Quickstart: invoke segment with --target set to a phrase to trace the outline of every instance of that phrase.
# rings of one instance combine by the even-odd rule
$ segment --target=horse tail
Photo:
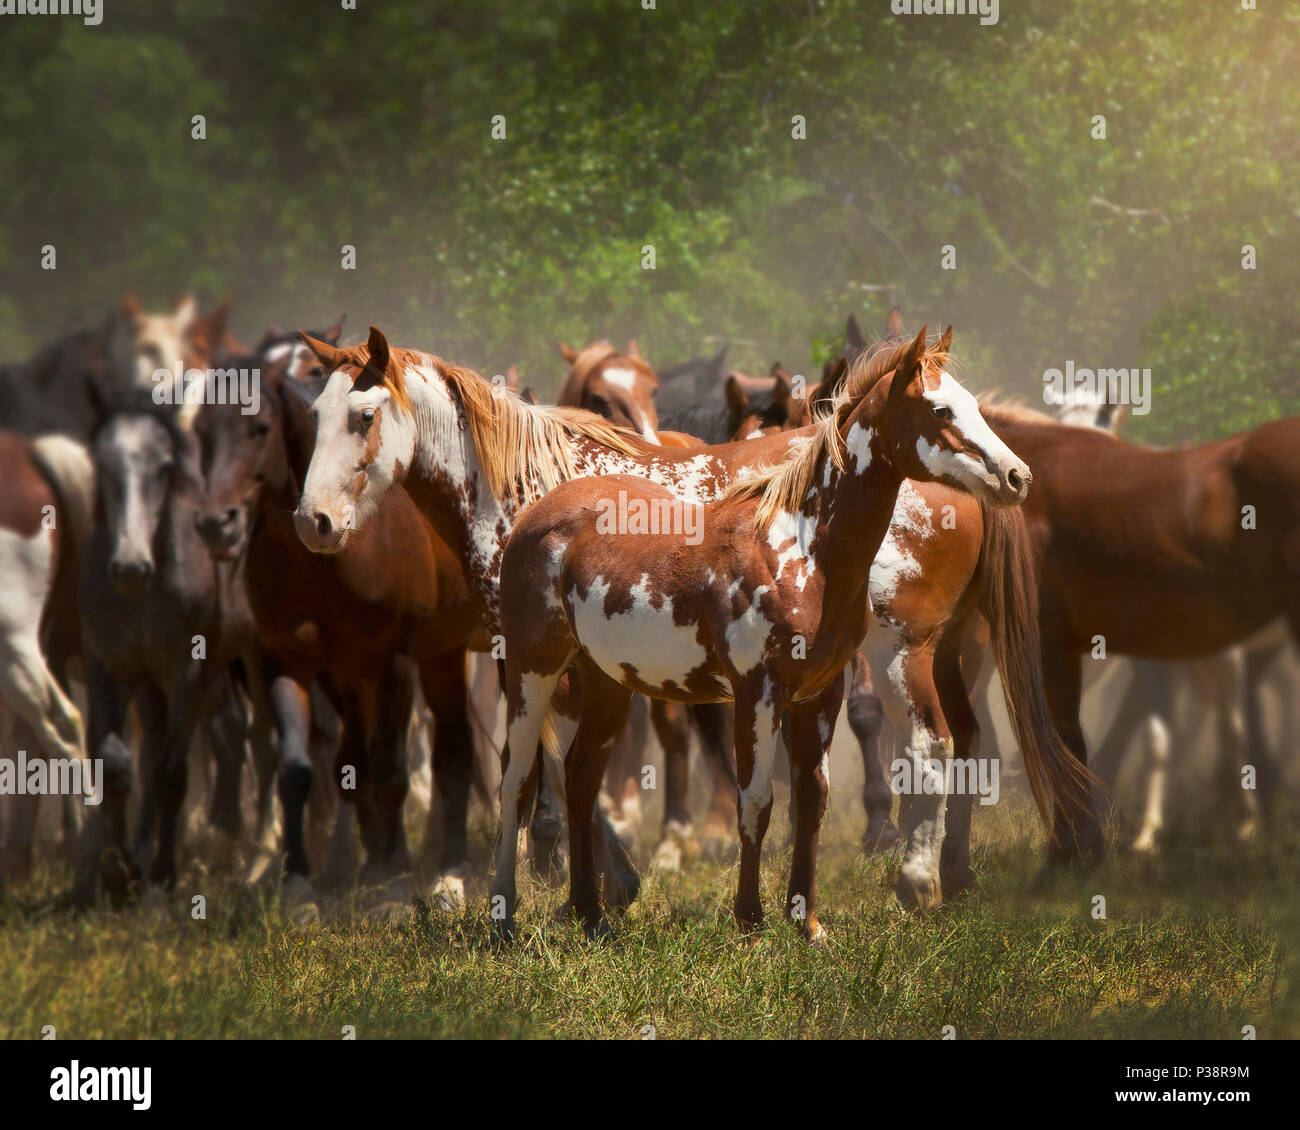
[[[52,628],[51,619],[57,612],[75,609],[81,556],[88,542],[93,523],[96,485],[94,463],[86,446],[66,436],[48,435],[33,439],[31,446],[31,460],[48,482],[56,500],[55,522],[58,533],[58,546],[54,582],[42,618],[41,631],[43,643],[47,642]]]
[[[1008,717],[1016,738],[1034,799],[1050,835],[1053,806],[1058,806],[1072,828],[1076,817],[1088,812],[1093,775],[1070,751],[1057,730],[1049,708],[1042,672],[1042,653],[1038,622],[1039,591],[1034,551],[1023,509],[994,507],[980,501],[983,525],[978,605],[989,624],[996,663],[1002,681]]]

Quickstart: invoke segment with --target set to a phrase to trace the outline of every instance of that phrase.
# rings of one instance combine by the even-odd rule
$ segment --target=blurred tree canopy
[[[0,107],[0,357],[18,359],[76,315],[94,319],[129,288],[156,307],[186,289],[235,299],[235,328],[250,340],[268,324],[320,326],[346,310],[351,334],[378,323],[398,342],[431,349],[492,373],[517,360],[527,382],[554,392],[564,371],[553,342],[637,336],[651,362],[664,366],[732,340],[731,364],[764,372],[773,359],[807,373],[837,344],[849,311],[873,331],[896,301],[911,325],[952,323],[970,384],[1038,398],[1045,368],[1150,366],[1153,409],[1129,433],[1158,443],[1219,435],[1300,409],[1300,176],[1300,10],[1267,0],[1252,12],[1235,0],[1005,0],[994,27],[967,16],[893,16],[888,0],[661,0],[649,11],[637,0],[409,0],[276,0],[106,0],[102,25],[49,16],[0,18],[5,97]],[[57,247],[57,271],[40,269],[44,244]],[[342,245],[355,246],[357,270],[340,269]],[[1257,248],[1257,270],[1241,269],[1245,244]],[[206,140],[190,137],[196,114],[206,116]],[[941,267],[944,246],[955,248],[956,270]],[[654,247],[655,270],[642,269],[644,246]]]

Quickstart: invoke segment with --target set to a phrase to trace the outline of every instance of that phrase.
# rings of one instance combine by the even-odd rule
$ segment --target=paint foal
[[[610,750],[623,726],[632,692],[686,702],[734,700],[742,858],[735,917],[746,931],[762,922],[757,869],[772,802],[771,773],[784,712],[790,711],[789,747],[797,816],[786,912],[811,940],[825,936],[815,913],[816,852],[828,788],[826,765],[844,686],[843,671],[868,629],[868,568],[887,531],[903,478],[944,479],[997,505],[1018,505],[1029,491],[1030,471],[984,424],[973,397],[943,371],[951,333],[927,350],[924,327],[915,339],[856,368],[827,416],[784,463],[738,480],[718,501],[699,503],[634,475],[578,480],[559,485],[522,515],[505,549],[501,579],[510,747],[527,750],[538,739],[557,681],[573,663],[581,683],[582,717],[565,769],[571,844],[572,904],[591,934],[605,930],[592,864],[588,822]],[[527,765],[511,764],[502,785],[502,827],[492,899],[497,928],[508,937],[514,917],[518,803]],[[676,515],[676,530],[617,537],[607,518],[616,498],[619,510]],[[915,768],[926,776],[944,768],[920,755]],[[1038,799],[1045,807],[1051,790],[1039,780]]]

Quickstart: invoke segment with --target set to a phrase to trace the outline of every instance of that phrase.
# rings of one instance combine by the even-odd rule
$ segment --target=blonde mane
[[[765,467],[731,484],[724,493],[723,501],[759,498],[755,521],[756,530],[766,529],[778,513],[798,511],[816,481],[823,457],[830,458],[837,470],[844,471],[845,442],[842,430],[853,410],[887,374],[894,370],[912,344],[909,340],[879,348],[858,357],[827,412],[814,425],[812,435],[796,440],[794,452],[782,463]],[[947,366],[949,354],[937,346],[930,346],[921,358],[923,371],[927,376],[940,372]]]

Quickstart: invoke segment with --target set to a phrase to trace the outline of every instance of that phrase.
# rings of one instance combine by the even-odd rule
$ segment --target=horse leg
[[[1167,795],[1168,771],[1172,741],[1168,721],[1172,716],[1172,698],[1167,665],[1152,660],[1134,660],[1134,679],[1125,697],[1136,696],[1144,705],[1147,712],[1143,735],[1146,757],[1145,797],[1142,826],[1132,846],[1135,851],[1151,852],[1156,849],[1159,835],[1163,827]],[[1113,786],[1114,774],[1108,780],[1102,779]]]
[[[1234,647],[1218,655],[1201,660],[1195,665],[1198,678],[1215,703],[1217,718],[1218,754],[1218,786],[1214,793],[1223,800],[1223,815],[1233,821],[1238,839],[1248,839],[1256,831],[1259,815],[1255,789],[1245,789],[1242,770],[1247,760],[1245,720],[1243,711],[1245,668],[1245,658],[1242,648]]]
[[[369,817],[372,823],[367,846],[367,859],[361,877],[363,883],[376,883],[410,869],[411,861],[402,811],[409,787],[407,741],[415,698],[414,673],[406,659],[395,657],[386,676],[375,689],[374,721],[365,756]]]
[[[1098,801],[1099,813],[1103,818],[1109,812],[1120,767],[1134,733],[1141,731],[1146,745],[1149,762],[1153,741],[1162,738],[1168,744],[1167,712],[1157,710],[1150,700],[1152,678],[1164,678],[1159,672],[1161,665],[1152,661],[1136,659],[1131,662],[1133,674],[1104,737],[1094,756],[1094,771],[1101,783]],[[1153,672],[1148,678],[1143,669],[1149,669]]]
[[[305,809],[312,782],[312,766],[308,751],[311,722],[310,695],[310,677],[295,677],[270,662],[268,673],[270,702],[279,739],[279,754],[277,766],[277,789],[282,811],[285,860],[285,886],[291,898],[313,901],[308,882],[309,867],[304,834]]]
[[[863,801],[868,823],[864,835],[864,848],[869,852],[885,852],[894,850],[902,841],[892,820],[893,797],[881,758],[880,740],[884,722],[884,708],[872,682],[870,666],[859,650],[851,662],[847,709],[849,725],[859,745],[864,769]]]
[[[189,744],[209,685],[200,664],[195,663],[185,669],[167,691],[166,732],[156,767],[157,826],[158,832],[156,848],[150,872],[151,884],[170,891],[175,885],[177,866],[177,831],[187,785]]]
[[[134,872],[139,875],[146,875],[155,851],[158,774],[167,732],[167,697],[166,690],[147,680],[137,691],[134,698],[134,704],[141,729],[139,751],[141,782],[141,796],[137,825],[132,849]]]
[[[609,757],[605,783],[610,823],[626,848],[633,848],[643,821],[640,784],[641,768],[646,759],[648,707],[642,697],[628,713],[628,720]]]
[[[245,874],[245,882],[257,882],[276,856],[276,845],[274,841],[274,794],[272,788],[275,779],[276,759],[271,703],[263,668],[263,656],[251,651],[242,658],[247,680],[251,713],[249,735],[257,793],[257,810],[251,861]]]
[[[565,760],[565,787],[570,845],[570,907],[581,917],[588,937],[602,936],[609,931],[602,916],[596,878],[593,819],[601,783],[604,779],[607,761],[625,726],[633,695],[584,657],[577,661],[581,691],[582,714],[574,741]]]
[[[686,705],[656,698],[650,702],[650,718],[664,755],[664,816],[660,838],[652,856],[652,867],[670,871],[679,869],[689,848],[692,833],[689,803],[689,734]]]
[[[791,869],[786,901],[786,914],[798,927],[804,938],[815,943],[822,943],[827,935],[816,914],[816,869],[820,832],[829,790],[829,755],[839,711],[844,697],[845,676],[842,672],[814,701],[792,706],[789,712],[790,743],[789,750],[793,794],[795,798],[795,817]]]
[[[474,755],[473,738],[469,713],[469,689],[466,672],[467,655],[462,647],[440,656],[427,658],[419,665],[425,701],[435,717],[432,771],[439,804],[430,808],[429,836],[441,835],[441,846],[438,867],[441,886],[450,881],[459,891],[447,889],[456,905],[463,905],[463,882],[470,872],[467,836],[468,811]],[[441,829],[434,828],[435,809],[441,812]]]
[[[512,664],[508,661],[506,683],[508,731],[503,756],[503,774],[500,799],[501,823],[496,852],[496,863],[489,904],[494,933],[501,941],[513,938],[516,898],[516,875],[519,831],[529,798],[524,787],[531,772],[536,772],[538,764],[536,757],[511,755],[510,750],[533,751],[537,749],[552,697],[567,664],[567,660],[548,675],[511,671]]]
[[[1067,651],[1054,631],[1042,630],[1044,688],[1050,710],[1059,735],[1069,750],[1082,765],[1087,766],[1087,747],[1079,716],[1082,688],[1082,660],[1078,654]],[[1104,841],[1095,808],[1089,794],[1084,813],[1072,815],[1061,797],[1054,800],[1048,862],[1055,865],[1095,864],[1104,857]]]
[[[760,668],[760,677],[749,679],[736,690],[735,736],[737,777],[739,789],[738,820],[741,845],[739,878],[734,907],[735,918],[742,931],[749,934],[761,925],[763,917],[759,879],[762,843],[769,823],[773,800],[772,773],[785,703],[777,700],[769,681],[765,688]]]
[[[1242,706],[1246,749],[1250,751],[1257,774],[1257,791],[1259,815],[1266,825],[1273,822],[1277,815],[1283,781],[1280,766],[1268,736],[1261,696],[1261,688],[1266,679],[1270,668],[1286,645],[1284,640],[1279,646],[1244,648],[1243,695]]]
[[[30,875],[33,858],[33,845],[39,816],[41,797],[37,795],[23,795],[13,794],[1,799],[7,801],[8,819],[5,824],[3,846],[0,850],[0,880],[24,879]],[[12,728],[4,735],[7,740],[2,748],[28,751],[31,761],[41,756],[39,739],[26,720],[20,717],[12,717]]]
[[[979,779],[981,733],[977,716],[971,702],[963,672],[967,667],[961,662],[959,646],[949,634],[941,641],[934,658],[934,679],[943,714],[952,735],[953,758],[967,769],[960,779],[965,785],[955,788],[948,796],[945,817],[945,829],[940,852],[940,888],[945,899],[950,899],[975,885],[970,860],[971,821],[975,787]]]
[[[701,846],[705,854],[720,855],[725,844],[730,840],[736,816],[737,779],[734,752],[734,708],[728,703],[703,703],[686,706],[687,717],[699,740],[702,759],[707,767],[711,786],[708,806],[700,832]]]
[[[242,834],[242,772],[249,729],[249,719],[231,667],[222,673],[212,707],[204,720],[204,732],[216,766],[216,774],[208,815],[209,822],[219,835],[218,866],[229,866],[230,857]]]
[[[115,682],[94,655],[88,651],[83,662],[88,704],[88,746],[92,757],[102,762],[100,803],[83,824],[78,844],[74,883],[70,897],[72,905],[87,906],[94,902],[101,878],[112,902],[120,902],[130,880],[134,877],[128,845],[127,809],[134,773],[131,755],[121,736],[125,727],[129,694]]]

